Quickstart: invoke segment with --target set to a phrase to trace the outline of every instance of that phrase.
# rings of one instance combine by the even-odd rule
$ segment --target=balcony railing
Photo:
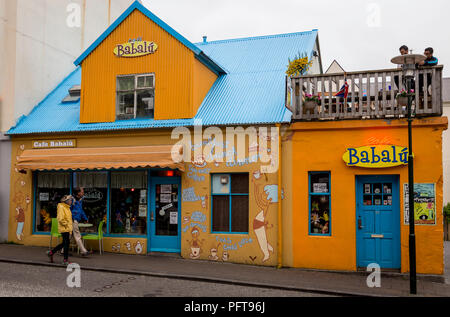
[[[405,90],[402,69],[388,69],[386,70],[376,70],[335,74],[308,75],[299,77],[287,78],[286,106],[292,111],[294,120],[329,120],[352,119],[401,118],[407,115],[407,108],[399,103],[396,97],[399,91]],[[412,87],[415,92],[412,104],[413,115],[418,116],[442,116],[442,76],[443,66],[418,68],[415,73],[415,79]],[[320,100],[315,108],[305,107],[305,96],[308,94],[319,96]],[[344,84],[346,79],[349,86],[347,99],[335,96]]]

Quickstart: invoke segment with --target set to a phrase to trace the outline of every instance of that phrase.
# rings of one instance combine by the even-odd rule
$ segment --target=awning
[[[17,170],[63,170],[108,169],[156,167],[176,169],[184,171],[184,163],[175,163],[172,159],[172,151],[175,153],[182,153],[182,145],[153,145],[151,146],[121,147],[78,148],[38,149],[25,150],[19,157],[16,164]]]

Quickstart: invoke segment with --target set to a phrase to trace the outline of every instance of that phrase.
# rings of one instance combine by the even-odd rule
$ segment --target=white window
[[[137,118],[154,118],[154,74],[140,74],[138,75],[126,75],[117,77],[117,93],[116,120],[125,120]]]

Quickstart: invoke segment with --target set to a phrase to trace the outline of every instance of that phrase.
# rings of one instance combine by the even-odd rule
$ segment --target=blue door
[[[151,179],[150,204],[150,226],[148,242],[148,251],[159,252],[179,253],[181,249],[181,231],[180,227],[181,211],[180,190],[181,192],[181,179],[178,177],[154,177]]]
[[[401,264],[400,245],[400,219],[399,196],[399,180],[398,176],[385,175],[381,176],[357,176],[356,185],[357,212],[356,210],[357,267],[366,267],[371,263],[375,263],[379,264],[381,268],[392,269],[399,269]]]

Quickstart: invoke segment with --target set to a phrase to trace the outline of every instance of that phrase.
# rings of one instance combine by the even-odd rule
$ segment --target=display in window
[[[373,184],[373,193],[376,194],[381,194],[382,192],[382,184],[376,183],[377,184]]]
[[[371,184],[364,184],[364,194],[371,194]]]
[[[311,197],[311,233],[320,234],[329,234],[329,195],[316,195]]]
[[[171,185],[160,184],[156,184],[155,192],[156,196],[156,202],[155,207],[156,211],[155,224],[155,234],[162,236],[178,236],[178,219],[175,224],[173,218],[173,213],[178,213],[178,202],[172,201],[172,195],[178,192],[178,186]],[[162,193],[163,190],[168,192],[169,185],[171,192],[169,193]]]
[[[363,201],[364,205],[368,206],[371,205],[372,205],[372,196],[370,195],[364,195]]]
[[[70,194],[70,173],[56,172],[38,172],[36,175],[36,203],[35,226],[35,232],[50,232],[51,228],[52,218],[56,218],[57,214],[57,206],[63,196]]]
[[[382,205],[382,196],[380,195],[376,195],[373,197],[374,205],[378,206]]]
[[[111,214],[113,214],[110,224],[110,233],[115,234],[138,235],[145,235],[147,232],[147,217],[148,213],[147,190],[147,172],[143,171],[128,171],[126,172],[111,172]]]
[[[386,194],[391,194],[392,192],[392,184],[384,184],[383,187],[383,193]]]

